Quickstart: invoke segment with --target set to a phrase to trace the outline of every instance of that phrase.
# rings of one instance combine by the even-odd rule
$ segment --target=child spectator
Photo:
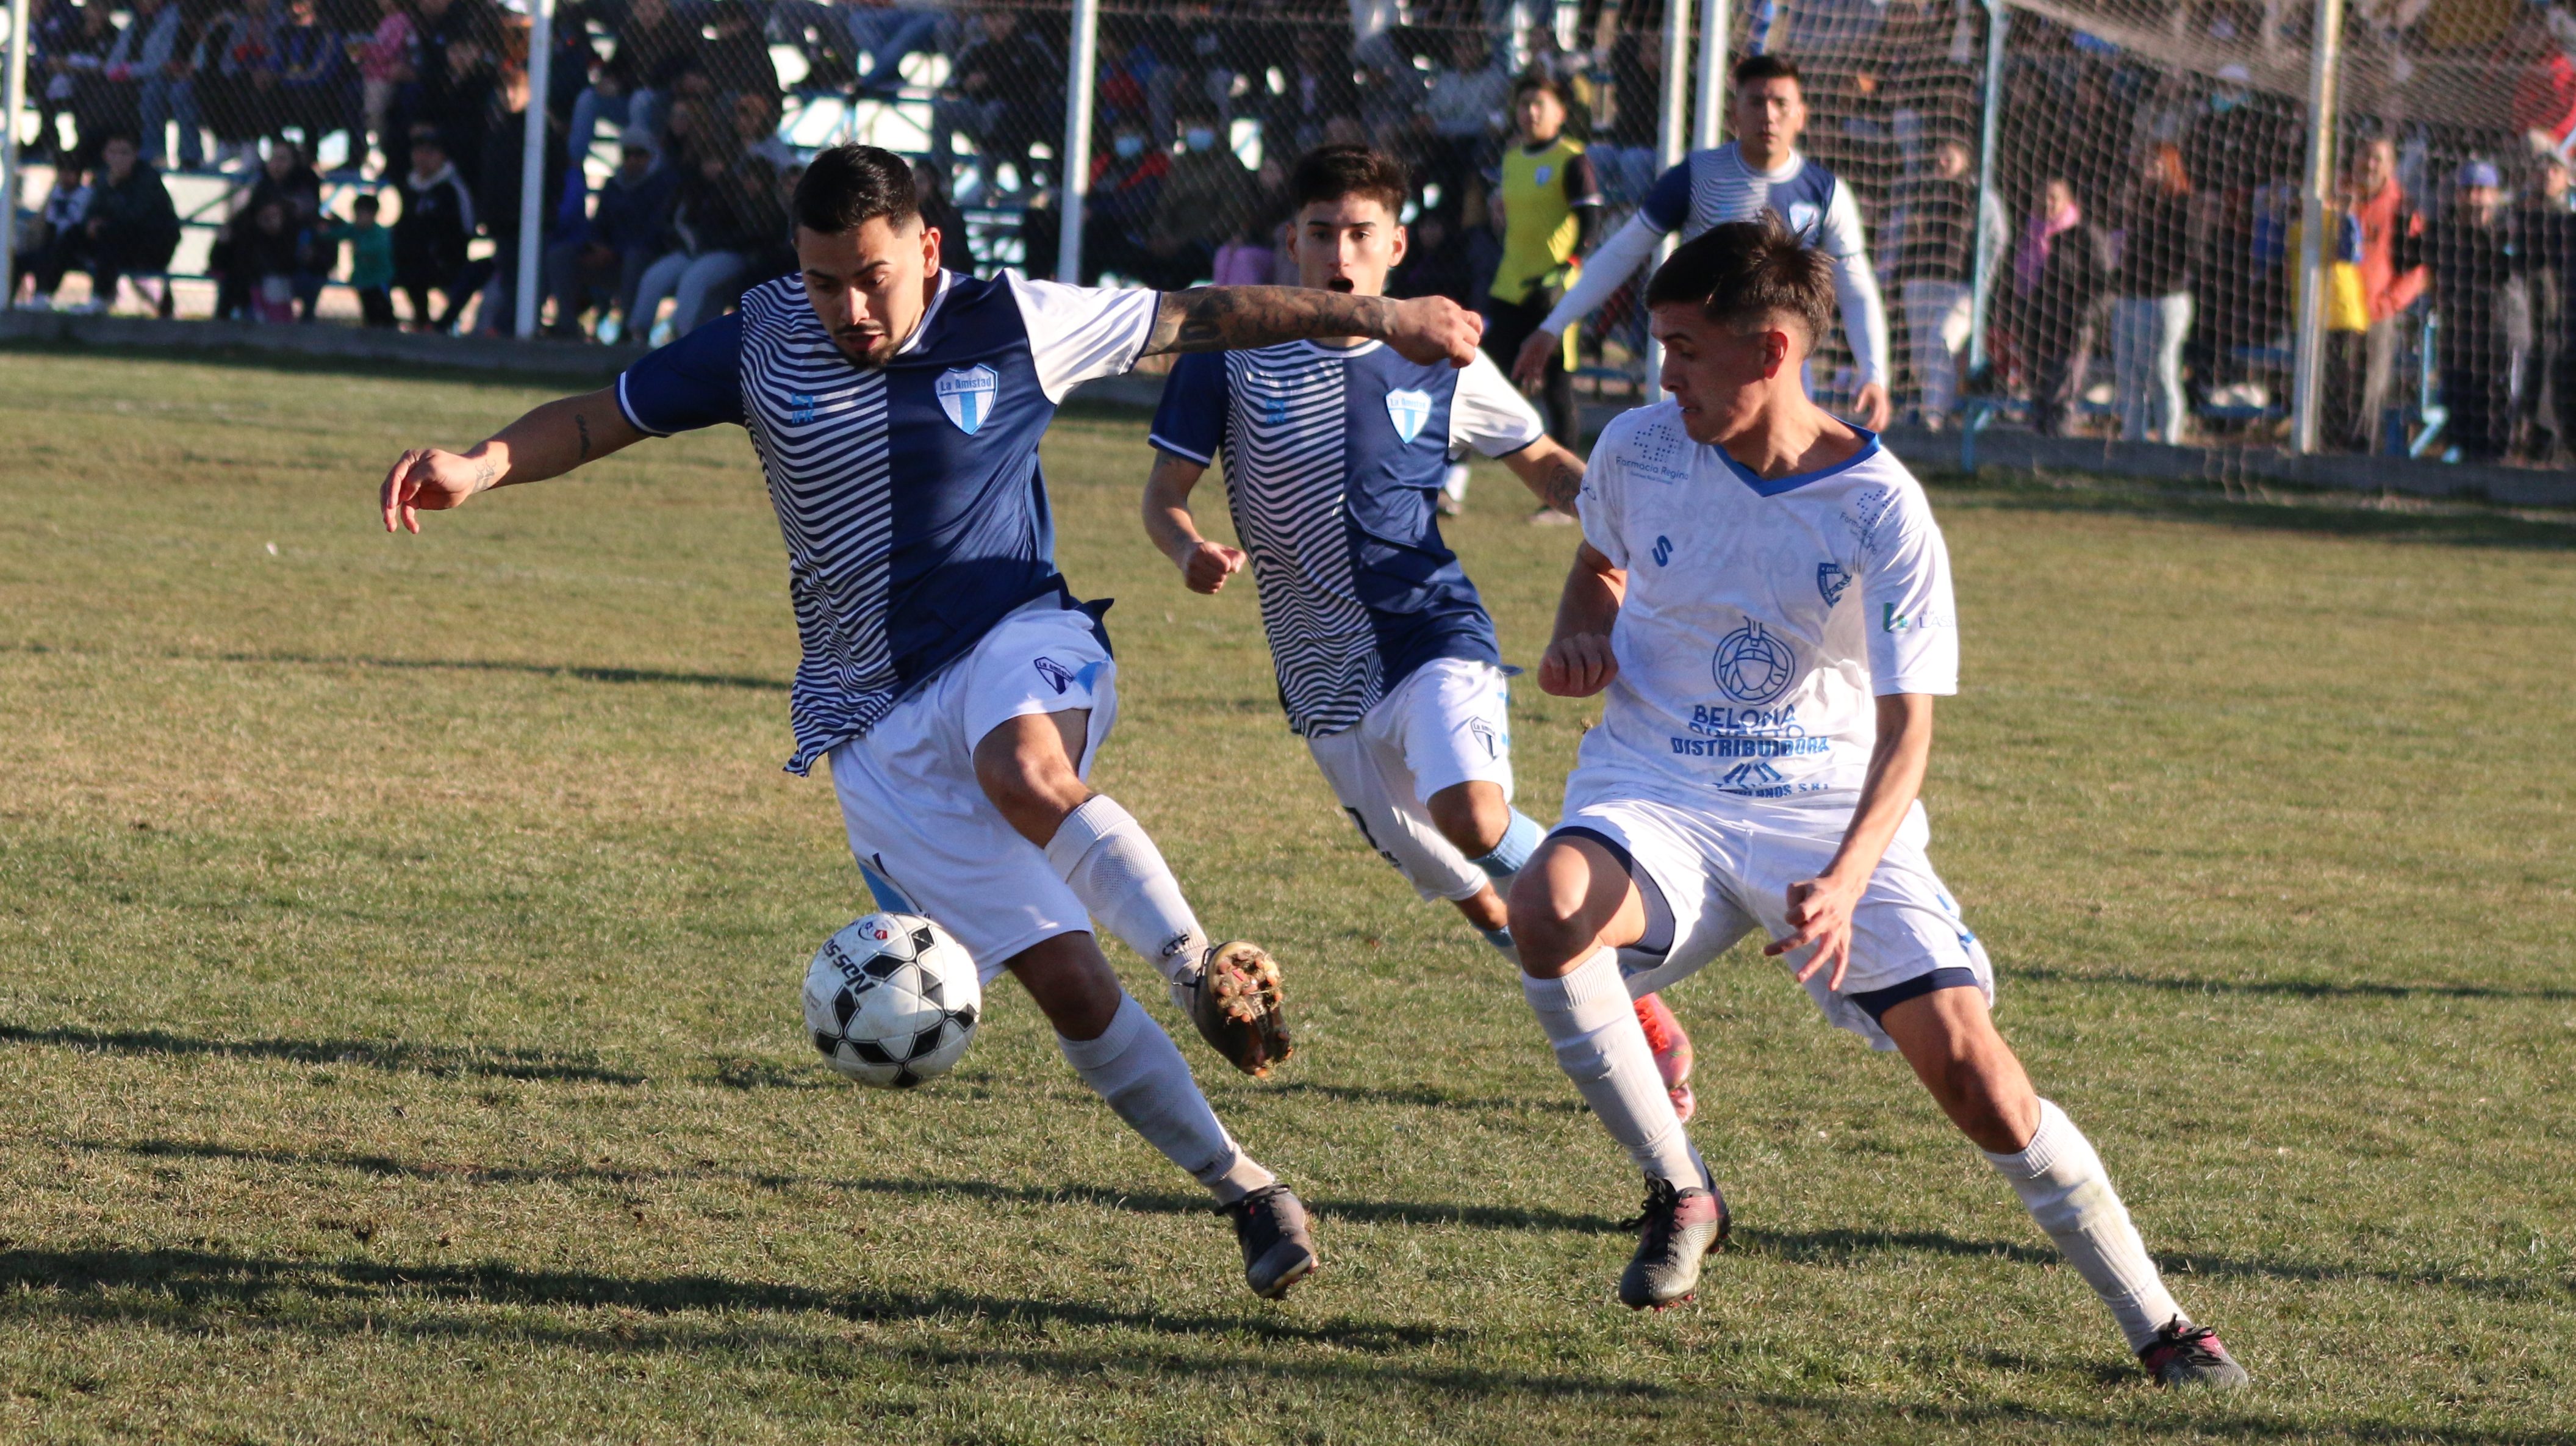
[[[472,288],[469,283],[467,249],[476,227],[473,199],[447,154],[437,129],[426,124],[414,127],[410,137],[411,168],[395,182],[402,212],[393,229],[396,283],[409,297],[413,330],[451,330]],[[427,294],[435,288],[444,294],[444,309],[433,322]]]
[[[416,30],[404,0],[377,0],[381,17],[370,40],[359,49],[363,122],[369,140],[383,146],[386,119],[399,87],[414,79]]]
[[[280,199],[260,203],[233,242],[229,265],[247,297],[248,319],[264,324],[285,324],[295,321],[298,277],[306,268],[302,231],[295,226],[291,208]]]
[[[336,260],[337,246],[346,242],[350,250],[349,283],[356,292],[365,326],[387,328],[398,325],[390,294],[396,275],[393,232],[379,223],[380,203],[375,195],[362,194],[352,202],[352,219],[346,222],[334,221],[322,230],[319,238],[334,250],[323,257],[327,270]]]
[[[1565,84],[1545,74],[1530,74],[1515,86],[1516,143],[1502,156],[1500,196],[1505,214],[1504,257],[1483,301],[1487,321],[1483,349],[1508,370],[1529,337],[1538,330],[1572,278],[1577,253],[1592,242],[1601,208],[1599,190],[1583,143],[1564,133],[1570,110]],[[1551,436],[1568,447],[1580,447],[1579,424],[1568,365],[1576,331],[1569,326],[1547,369],[1543,398]]]
[[[53,294],[82,255],[83,229],[93,192],[85,172],[76,166],[59,167],[53,185],[14,254],[9,296],[14,302],[21,281],[32,276],[35,287],[28,305],[35,310],[51,309]]]

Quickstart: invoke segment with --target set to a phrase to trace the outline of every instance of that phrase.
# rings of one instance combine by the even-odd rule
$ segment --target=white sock
[[[1703,1174],[1652,1057],[1612,949],[1601,949],[1560,980],[1523,976],[1524,993],[1553,1046],[1558,1062],[1608,1131],[1648,1176],[1666,1179],[1679,1188],[1703,1187]]]
[[[1247,1156],[1218,1121],[1171,1038],[1132,996],[1123,995],[1109,1028],[1096,1039],[1081,1042],[1058,1035],[1059,1049],[1081,1078],[1134,1130],[1215,1194],[1220,1204],[1229,1204],[1276,1181],[1274,1176]]]
[[[2036,1221],[2109,1308],[2133,1351],[2151,1344],[2160,1328],[2181,1315],[2089,1141],[2053,1102],[2041,1100],[2039,1127],[2024,1150],[2009,1155],[1986,1152],[1986,1158],[2012,1185]]]
[[[1116,800],[1097,794],[1067,816],[1044,849],[1049,861],[1091,913],[1132,949],[1175,983],[1196,973],[1210,944],[1160,851],[1141,825]]]

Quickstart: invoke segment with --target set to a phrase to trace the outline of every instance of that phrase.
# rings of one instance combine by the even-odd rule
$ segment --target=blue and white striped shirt
[[[1052,591],[1075,605],[1054,565],[1052,520],[1036,451],[1060,400],[1077,382],[1128,370],[1145,344],[1160,302],[1154,291],[1082,289],[1008,275],[990,282],[945,272],[913,337],[882,367],[859,366],[838,349],[793,275],[751,289],[740,309],[639,360],[618,379],[618,405],[636,429],[655,436],[731,422],[751,432],[787,548],[790,590],[803,650],[789,700],[797,751],[786,767],[800,774],[838,743],[864,734],[899,701],[1015,609]]]

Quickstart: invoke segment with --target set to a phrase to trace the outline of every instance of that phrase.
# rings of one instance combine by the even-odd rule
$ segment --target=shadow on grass
[[[201,653],[180,651],[122,655],[106,651],[24,644],[0,645],[0,652],[85,657],[146,656],[161,660],[302,667],[507,673],[601,683],[694,686],[787,693],[789,681],[772,677],[505,660],[410,658],[238,651]]]
[[[2199,488],[2174,484],[2161,486],[2087,477],[2069,485],[2017,480],[1989,470],[1973,480],[1955,472],[1939,479],[1935,504],[2069,514],[2111,515],[2388,542],[2556,550],[2576,549],[2576,521],[2541,520],[2478,504],[2436,504],[2421,511],[2407,505],[2379,506],[2369,494],[2268,487],[2258,498],[2232,497],[2215,483]]]
[[[2044,967],[2000,969],[2005,978],[2021,981],[2076,985],[2099,984],[2187,993],[2255,995],[2305,999],[2352,998],[2410,999],[2415,998],[2511,999],[2559,1001],[2576,999],[2576,988],[2523,988],[2480,985],[2396,984],[2363,981],[2231,980],[2138,974],[2131,971],[2067,971]]]
[[[1224,1314],[1121,1308],[1088,1302],[1000,1296],[957,1290],[921,1292],[865,1287],[839,1291],[705,1274],[623,1276],[582,1270],[532,1270],[491,1260],[470,1263],[392,1262],[363,1258],[316,1260],[244,1254],[209,1248],[46,1250],[20,1248],[0,1251],[0,1297],[14,1296],[0,1309],[23,1311],[45,1300],[135,1291],[147,1317],[156,1301],[203,1311],[274,1311],[311,1302],[428,1303],[565,1310],[608,1309],[664,1316],[685,1312],[810,1314],[861,1322],[952,1321],[1040,1330],[1061,1326],[1124,1329],[1172,1336],[1243,1337],[1380,1354],[1452,1343],[1462,1335],[1454,1330],[1339,1317],[1318,1322],[1284,1319],[1274,1312]],[[97,1301],[112,1313],[123,1301]]]
[[[1840,1266],[1907,1252],[2002,1260],[2024,1265],[2060,1264],[2062,1257],[2052,1248],[1999,1240],[1967,1240],[1941,1232],[1842,1230],[1799,1232],[1775,1231],[1737,1226],[1727,1248],[1731,1252],[1809,1265]],[[2271,1279],[2321,1284],[2366,1281],[2401,1287],[2444,1289],[2497,1298],[2542,1300],[2566,1296],[2570,1288],[2555,1278],[2537,1275],[2523,1278],[2334,1266],[2150,1249],[2168,1275]]]
[[[0,1023],[0,1043],[31,1044],[150,1057],[235,1057],[320,1065],[342,1064],[394,1072],[637,1085],[647,1083],[645,1076],[604,1066],[587,1059],[542,1050],[480,1049],[379,1040],[214,1039],[180,1035],[157,1029],[104,1030],[69,1027],[40,1028]]]
[[[1336,1085],[1299,1081],[1268,1086],[1258,1090],[1255,1097],[1316,1095],[1342,1102],[1410,1107],[1438,1108],[1490,1113],[1581,1113],[1584,1107],[1578,1098],[1553,1098],[1467,1097],[1448,1094],[1430,1087],[1390,1088]]]

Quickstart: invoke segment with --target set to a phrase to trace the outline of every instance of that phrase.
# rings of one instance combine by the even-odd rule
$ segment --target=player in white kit
[[[1640,1245],[1619,1286],[1629,1306],[1661,1308],[1687,1298],[1728,1227],[1727,1207],[1666,1097],[1628,1002],[1698,970],[1757,928],[1833,1023],[1904,1055],[1945,1112],[1982,1151],[2105,1304],[2150,1374],[2163,1385],[2237,1386],[2247,1379],[2213,1333],[2186,1317],[2169,1294],[2090,1143],[2057,1106],[2039,1097],[1989,1018],[1993,969],[1925,855],[1929,829],[1917,797],[1929,754],[1933,697],[1956,692],[1958,645],[1946,551],[1922,489],[1872,433],[1834,420],[1805,395],[1799,365],[1832,316],[1829,260],[1769,217],[1716,227],[1681,248],[1657,273],[1646,296],[1671,400],[1620,416],[1596,444],[1578,505],[1585,539],[1567,583],[1539,685],[1561,697],[1608,693],[1601,723],[1584,737],[1561,823],[1520,874],[1509,904],[1528,997],[1561,1063],[1599,1119],[1648,1176]]]

